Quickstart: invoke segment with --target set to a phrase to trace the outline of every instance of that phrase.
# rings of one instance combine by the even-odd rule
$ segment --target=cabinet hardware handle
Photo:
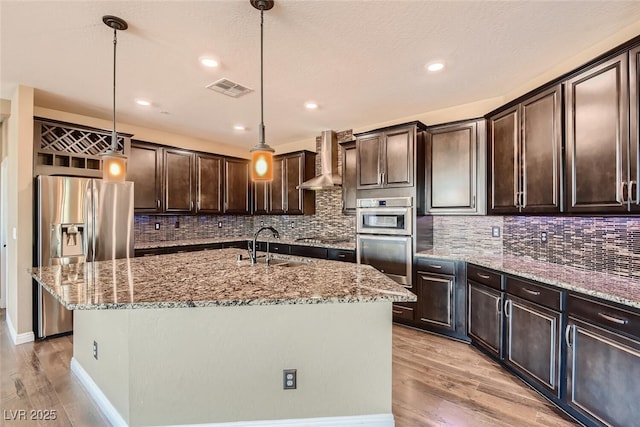
[[[511,308],[512,302],[511,300],[507,299],[505,302],[504,307],[504,311],[505,317],[509,318],[511,315],[511,310],[507,310]]]
[[[156,201],[156,205],[159,210],[160,207],[160,199],[157,199]]]
[[[620,205],[621,204],[623,204],[628,201],[626,200],[625,199],[625,187],[627,186],[627,182],[626,181],[622,181],[620,184],[620,195],[621,200],[619,200]]]
[[[573,327],[573,325],[567,325],[565,332],[565,339],[566,343],[569,348],[573,348],[570,339],[570,334]]]
[[[347,256],[344,254],[338,254],[338,258],[344,258]]]
[[[501,308],[502,308],[501,302],[501,298],[497,298],[499,299],[496,299],[496,310],[497,314],[501,314],[502,312]]]
[[[199,199],[196,203],[196,207],[199,212],[200,209],[200,203]]]
[[[525,208],[526,206],[526,198],[525,193],[523,190],[520,194],[520,208]]]
[[[397,310],[392,310],[392,313],[395,314],[401,314],[404,312]]]
[[[435,269],[441,269],[442,267],[441,265],[429,264],[428,266]]]
[[[383,171],[381,174],[381,184],[384,184],[385,174]]]
[[[189,210],[191,210],[192,212],[193,208],[193,201],[190,201],[190,206]]]
[[[522,290],[531,295],[538,296],[539,296],[541,292],[539,291],[531,290],[527,288],[522,288]]]
[[[473,195],[471,204],[471,208],[474,209],[475,209],[476,201],[476,197],[477,196]]]
[[[625,325],[628,323],[628,320],[619,318],[605,314],[606,313],[599,312],[598,315],[599,316],[609,321],[616,323],[616,324]]]
[[[478,276],[484,279],[490,279],[490,275],[483,274],[481,273],[477,273]]]
[[[628,201],[632,203],[636,203],[639,201],[635,198],[635,194],[634,187],[637,187],[637,183],[634,179],[629,182],[628,189]]]

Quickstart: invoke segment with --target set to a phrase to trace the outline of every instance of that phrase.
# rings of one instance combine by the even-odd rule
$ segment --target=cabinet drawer
[[[395,304],[392,304],[392,312],[394,320],[398,319],[407,320],[414,320],[414,309],[413,307]]]
[[[502,290],[501,281],[502,275],[500,274],[484,268],[469,264],[467,266],[467,279],[483,284],[498,290]]]
[[[289,254],[289,251],[290,247],[288,244],[276,243],[270,243],[269,246],[269,251],[270,253]],[[266,247],[265,245],[265,249],[266,251]]]
[[[290,254],[299,256],[316,258],[327,259],[327,249],[325,248],[311,246],[293,245],[290,248]]]
[[[560,312],[561,302],[561,291],[549,288],[540,284],[507,276],[506,281],[506,291],[511,294],[553,309]]]
[[[436,259],[422,258],[416,258],[416,264],[419,271],[431,272],[439,274],[451,275],[455,275],[455,261],[449,261]]]
[[[351,250],[346,250],[330,248],[328,250],[328,259],[355,263],[355,251]]]
[[[619,308],[597,301],[570,294],[567,299],[567,311],[568,315],[580,318],[597,324],[607,328],[640,338],[640,314],[632,311]]]

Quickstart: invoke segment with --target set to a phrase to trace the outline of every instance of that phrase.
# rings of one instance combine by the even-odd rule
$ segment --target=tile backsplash
[[[640,278],[640,218],[630,217],[562,217],[528,216],[434,216],[434,248],[439,249],[454,249],[458,251],[479,251],[529,257],[538,260],[576,267],[584,270],[603,272],[630,277]],[[502,236],[498,238],[491,237],[491,226],[500,226]],[[542,241],[541,234],[546,232],[546,241]]]

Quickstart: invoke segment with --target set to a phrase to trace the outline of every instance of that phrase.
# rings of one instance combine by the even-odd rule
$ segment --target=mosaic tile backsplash
[[[640,218],[630,217],[533,217],[516,216],[504,218],[504,254],[527,256],[538,260],[567,265],[586,270],[603,272],[636,278],[640,278]],[[547,233],[547,241],[543,242],[541,238],[541,232]]]
[[[436,216],[434,220],[434,249],[450,249],[458,251],[501,253],[505,255],[525,256],[538,260],[563,265],[569,265],[583,270],[609,273],[629,277],[640,278],[640,218],[630,217],[578,217],[498,216]],[[491,237],[491,226],[500,226],[502,237],[498,238]],[[546,242],[542,242],[541,235],[546,232]]]

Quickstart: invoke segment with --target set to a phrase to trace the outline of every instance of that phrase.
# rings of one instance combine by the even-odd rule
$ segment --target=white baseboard
[[[163,426],[166,427],[286,427],[395,427],[394,416],[390,414],[361,415],[357,416],[329,417],[279,420],[249,421],[181,425]],[[128,425],[116,409],[76,359],[72,357],[71,364],[71,370],[82,384],[112,426],[117,427],[124,427]]]
[[[395,423],[392,414],[377,414],[373,415],[348,416],[336,417],[306,418],[298,419],[294,419],[255,421],[249,421],[184,425],[172,425],[163,427],[394,427]]]
[[[35,341],[35,336],[33,331],[25,333],[18,334],[13,325],[10,317],[8,311],[6,313],[6,321],[10,337],[14,345],[18,345]]]
[[[89,375],[80,364],[75,357],[72,357],[70,367],[72,371],[89,394],[97,405],[109,423],[115,427],[127,427],[128,425],[116,409]]]

